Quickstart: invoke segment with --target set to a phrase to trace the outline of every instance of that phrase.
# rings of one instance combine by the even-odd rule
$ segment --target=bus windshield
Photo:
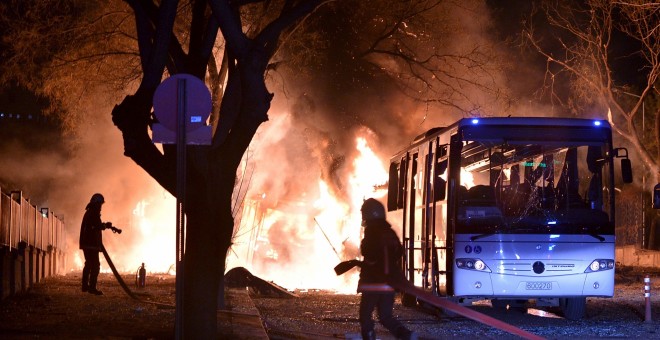
[[[456,233],[476,233],[478,237],[496,234],[585,234],[599,238],[603,235],[614,235],[614,225],[609,213],[610,185],[608,153],[608,144],[601,142],[578,143],[572,142],[563,144],[556,141],[548,142],[485,141],[475,140],[462,141],[461,155],[460,184],[456,193],[457,210],[456,219]]]

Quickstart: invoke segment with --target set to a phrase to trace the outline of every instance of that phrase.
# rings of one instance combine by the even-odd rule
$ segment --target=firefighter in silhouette
[[[372,197],[363,202],[361,209],[362,219],[362,224],[365,228],[363,238],[361,242],[360,249],[363,258],[358,286],[358,292],[362,293],[359,310],[359,316],[362,338],[366,340],[372,340],[376,339],[374,328],[375,323],[372,317],[375,308],[378,312],[378,316],[380,323],[399,339],[417,339],[417,335],[409,330],[398,320],[393,315],[393,308],[395,297],[395,290],[385,282],[389,280],[400,280],[404,279],[401,269],[401,261],[403,249],[398,237],[385,218],[385,209],[383,205]]]
[[[105,203],[103,195],[95,193],[91,198],[86,207],[86,211],[82,219],[79,243],[79,247],[83,252],[85,260],[82,275],[82,291],[97,295],[102,295],[103,293],[97,289],[97,281],[100,270],[100,263],[99,254],[102,250],[102,231],[112,224],[109,222],[103,223],[101,220],[101,206]]]

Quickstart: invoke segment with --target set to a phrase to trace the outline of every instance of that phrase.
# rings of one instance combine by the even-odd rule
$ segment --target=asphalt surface
[[[600,339],[609,338],[660,339],[660,276],[655,268],[649,271],[638,269],[620,268],[618,272],[614,298],[588,298],[586,316],[580,320],[566,320],[558,307],[539,307],[529,304],[520,308],[494,308],[487,300],[474,305],[470,309],[505,322],[539,337],[550,339]],[[298,291],[297,298],[286,299],[252,295],[252,299],[260,314],[270,339],[323,339],[352,338],[359,335],[358,317],[359,295],[339,295],[321,291]],[[429,306],[406,307],[396,302],[395,313],[404,324],[418,333],[421,339],[520,339],[521,337],[483,323]],[[644,296],[644,275],[651,272],[650,321],[646,322],[646,300]],[[377,325],[376,332],[379,339],[395,339],[381,326]]]
[[[133,299],[124,292],[111,274],[101,274],[99,287],[105,295],[97,296],[80,291],[80,273],[73,272],[66,275],[49,278],[31,288],[28,292],[0,301],[0,339],[172,339],[174,332],[175,281],[173,276],[149,274],[146,288],[131,287],[139,299]],[[305,290],[284,294],[258,288],[227,288],[228,310],[218,312],[219,339],[356,339],[359,335],[358,311],[359,295],[335,293],[326,291]],[[650,323],[646,321],[646,302],[643,292],[644,270],[618,270],[615,298],[588,298],[586,318],[574,322],[563,318],[558,308],[527,306],[528,308],[494,308],[486,301],[469,308],[476,311],[511,324],[535,335],[549,339],[570,339],[635,338],[660,339],[660,274],[651,273]],[[395,306],[395,315],[405,324],[420,335],[420,339],[519,339],[520,337],[461,316],[449,314],[430,306],[406,307],[397,302]],[[379,339],[394,339],[382,326],[377,325],[376,331]],[[125,281],[131,285],[133,277],[126,274]]]

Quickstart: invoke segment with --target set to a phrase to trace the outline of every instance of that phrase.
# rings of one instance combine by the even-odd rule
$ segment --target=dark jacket
[[[104,228],[101,218],[101,208],[100,204],[89,203],[86,208],[86,211],[82,219],[79,243],[80,249],[96,250],[101,251],[102,245],[102,231]]]
[[[361,243],[360,249],[363,256],[363,263],[361,267],[358,289],[362,286],[375,283],[384,283],[391,279],[398,279],[403,278],[401,267],[401,261],[403,252],[403,248],[398,237],[387,221],[383,219],[368,220],[364,231],[364,237]]]

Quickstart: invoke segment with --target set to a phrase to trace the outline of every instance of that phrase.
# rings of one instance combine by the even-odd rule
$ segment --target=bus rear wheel
[[[578,297],[576,298],[560,298],[559,300],[560,306],[565,318],[572,320],[577,320],[581,319],[585,316],[586,312],[586,297]]]

